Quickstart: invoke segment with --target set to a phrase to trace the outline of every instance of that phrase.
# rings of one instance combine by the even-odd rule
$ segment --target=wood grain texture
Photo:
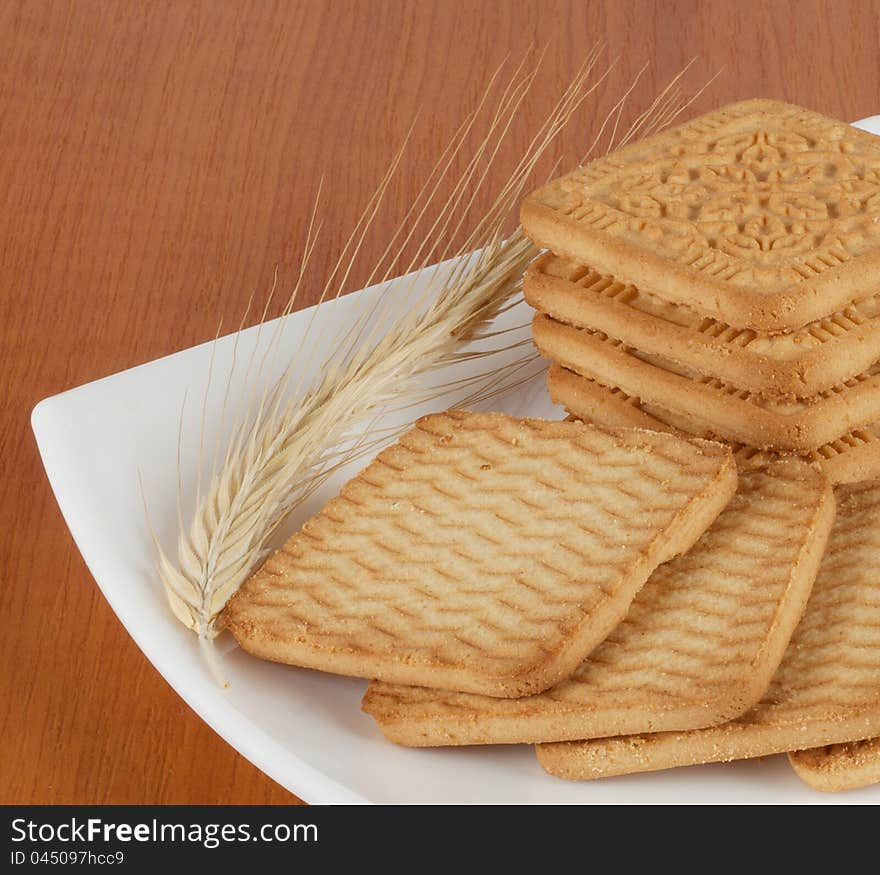
[[[620,61],[610,81],[566,135],[566,154],[579,155],[606,110],[644,61],[651,64],[633,94],[633,113],[693,56],[698,57],[687,81],[694,87],[723,69],[693,111],[756,95],[785,99],[847,120],[880,112],[879,2],[701,2],[391,2],[172,2],[6,0],[0,7],[0,451],[4,466],[0,486],[0,738],[0,802],[103,803],[296,802],[227,746],[183,704],[138,651],[98,592],[66,530],[42,471],[28,422],[29,409],[42,397],[213,337],[219,323],[237,325],[251,293],[266,294],[276,268],[282,285],[293,276],[318,178],[325,174],[322,214],[329,220],[315,255],[316,276],[324,269],[418,113],[405,168],[388,191],[388,220],[401,213],[433,158],[503,57],[519,58],[530,44],[547,47],[545,65],[503,149],[508,166],[594,41],[603,40]],[[363,278],[389,224],[379,223],[350,287]]]

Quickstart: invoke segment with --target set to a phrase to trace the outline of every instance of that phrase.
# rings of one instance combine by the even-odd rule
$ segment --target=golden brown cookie
[[[612,389],[553,364],[548,373],[548,386],[553,401],[565,407],[572,417],[604,427],[638,427],[679,434],[685,434],[685,424],[675,425],[675,417],[617,389]],[[880,428],[875,424],[854,431],[801,457],[790,454],[768,451],[740,444],[731,444],[739,471],[762,466],[784,459],[800,458],[818,465],[833,484],[856,482],[880,478]],[[707,429],[697,435],[709,439],[716,439]]]
[[[362,705],[392,742],[416,746],[535,742],[707,726],[738,716],[758,702],[770,682],[807,601],[834,516],[834,502],[829,484],[816,468],[801,462],[785,462],[740,476],[737,494],[689,552],[660,566],[637,595],[622,623],[597,647],[567,680],[539,695],[512,700],[373,682]]]
[[[566,677],[617,624],[655,566],[690,548],[728,502],[736,489],[735,465],[729,449],[710,442],[630,430],[607,430],[580,424],[453,411],[424,417],[393,446],[385,450],[278,551],[233,597],[224,614],[225,623],[244,649],[262,658],[343,674],[507,697],[539,692]]]
[[[761,395],[809,397],[842,383],[870,368],[880,357],[880,294],[853,304],[827,318],[793,331],[774,334],[746,329],[739,329],[702,315],[686,305],[670,303],[646,291],[568,259],[545,253],[536,259],[526,273],[524,282],[525,298],[535,309],[561,322],[598,331],[637,349]]]
[[[737,328],[776,331],[798,328],[841,311],[853,302],[875,296],[880,288],[880,138],[803,108],[768,100],[750,100],[730,105],[626,147],[547,184],[524,200],[521,211],[522,227],[537,244],[674,303],[680,303]]]
[[[827,792],[836,792],[868,786],[880,782],[880,737],[864,740],[827,746],[789,753],[789,761],[796,774],[807,784],[815,789]]]
[[[580,780],[710,762],[748,758],[870,738],[880,733],[880,482],[836,487],[837,517],[805,612],[763,701],[740,718],[720,726],[686,732],[664,732],[537,746],[539,762],[550,773],[564,778]]]
[[[670,362],[626,346],[602,333],[575,328],[538,313],[533,320],[533,338],[541,354],[567,368],[607,386],[615,386],[651,405],[674,415],[689,433],[708,431],[727,441],[763,448],[806,453],[838,439],[850,431],[880,420],[880,362],[844,385],[807,399],[778,400],[765,398],[677,366]]]

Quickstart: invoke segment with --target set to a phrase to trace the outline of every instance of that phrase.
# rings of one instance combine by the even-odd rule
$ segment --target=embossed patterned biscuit
[[[880,138],[802,108],[767,100],[750,100],[722,108],[611,154],[554,181],[530,195],[522,205],[521,220],[526,233],[541,246],[648,290],[668,301],[686,304],[733,327],[775,331],[791,329],[822,319],[880,291]]]
[[[688,553],[660,566],[637,595],[622,623],[589,655],[569,679],[539,695],[512,700],[373,682],[362,705],[391,740],[406,745],[423,746],[551,741],[649,731],[703,727],[736,717],[758,702],[767,687],[806,604],[835,513],[830,484],[813,466],[799,462],[785,462],[740,476],[737,494]]]
[[[686,765],[749,758],[862,739],[880,734],[880,483],[845,485],[836,488],[837,513],[827,548],[805,612],[763,701],[742,717],[721,726],[687,732],[671,732],[539,745],[538,757],[545,770],[568,779],[586,779]]]
[[[565,367],[608,386],[616,386],[650,404],[675,415],[691,433],[708,430],[726,440],[762,448],[808,452],[837,439],[852,430],[880,420],[880,362],[842,386],[805,400],[773,400],[756,395],[675,365],[670,362],[626,346],[602,333],[575,328],[538,313],[533,320],[533,338],[540,352]]]
[[[880,359],[880,294],[795,331],[777,334],[735,328],[701,314],[687,306],[669,302],[571,260],[544,253],[527,270],[524,283],[525,299],[536,309],[564,323],[600,331],[644,352],[655,354],[709,376],[764,395],[808,397],[832,388],[864,371]]]
[[[880,737],[864,740],[827,746],[789,753],[789,760],[796,774],[807,784],[815,789],[827,792],[835,792],[868,786],[880,782]]]
[[[655,567],[690,547],[732,497],[737,483],[731,451],[716,444],[648,432],[604,430],[582,424],[517,419],[502,415],[451,411],[422,418],[394,447],[385,450],[278,551],[238,592],[225,611],[225,622],[244,649],[264,658],[338,673],[501,696],[539,692],[566,677],[618,622]]]
[[[558,365],[552,365],[548,373],[548,388],[553,401],[563,406],[573,418],[604,427],[629,427],[646,428],[680,435],[686,433],[685,423],[675,426],[676,416],[649,405],[617,388],[610,389],[588,378],[581,376]],[[858,482],[880,478],[880,427],[875,424],[851,432],[800,457],[761,449],[741,444],[731,444],[739,471],[744,471],[787,458],[801,458],[818,465],[832,484]],[[697,435],[704,438],[717,439],[706,429]]]

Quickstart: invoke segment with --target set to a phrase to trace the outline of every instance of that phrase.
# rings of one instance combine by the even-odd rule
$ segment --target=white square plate
[[[178,428],[187,389],[181,462],[183,495],[193,494],[196,477],[201,406],[213,349],[215,378],[207,398],[207,447],[218,422],[226,375],[233,359],[234,338],[227,336],[43,400],[33,411],[32,424],[51,485],[73,537],[105,597],[146,656],[190,706],[229,743],[278,782],[311,803],[717,803],[880,802],[880,786],[832,797],[809,790],[792,774],[783,756],[726,765],[709,765],[574,785],[545,775],[529,746],[426,750],[410,750],[389,744],[359,706],[366,682],[258,661],[221,641],[222,668],[231,685],[221,690],[204,666],[195,637],[171,616],[157,573],[138,480],[142,476],[153,525],[162,543],[173,551],[177,532],[176,463]],[[491,403],[492,408],[522,415],[560,416],[546,397],[540,378]],[[320,317],[330,326],[347,323],[380,292],[373,288],[322,306]],[[289,522],[296,527],[327,500],[353,471],[339,471]],[[299,311],[284,320],[278,362],[304,333],[311,311]],[[264,348],[270,331],[253,328],[239,336],[237,372],[252,350]],[[500,328],[527,324],[529,312],[523,305],[502,316]],[[382,293],[407,294],[413,284],[404,277]],[[880,135],[880,115],[857,124]],[[432,409],[427,405],[410,412],[413,417]],[[264,382],[273,376],[273,367],[265,368]]]

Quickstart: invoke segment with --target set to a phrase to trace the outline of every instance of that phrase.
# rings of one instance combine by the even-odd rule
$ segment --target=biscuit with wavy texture
[[[385,450],[260,568],[231,600],[224,613],[225,624],[245,650],[263,658],[336,673],[509,697],[540,692],[565,678],[621,620],[637,592],[659,564],[690,548],[736,492],[736,466],[729,449],[710,442],[636,430],[606,430],[580,424],[451,411],[423,418],[393,446]]]

